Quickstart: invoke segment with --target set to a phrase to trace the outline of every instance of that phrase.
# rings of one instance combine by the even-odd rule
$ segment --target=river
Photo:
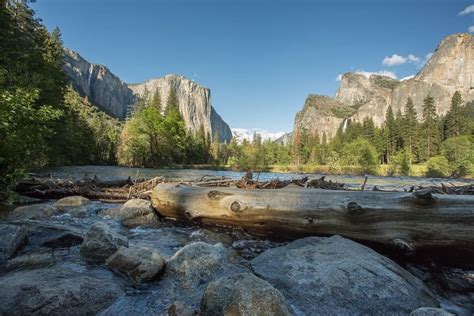
[[[85,166],[75,166],[55,167],[41,170],[36,172],[42,175],[50,175],[55,178],[79,180],[85,178],[91,178],[97,175],[101,180],[124,179],[130,176],[132,178],[151,178],[159,176],[163,176],[172,179],[195,180],[207,176],[224,177],[234,179],[240,179],[244,174],[243,172],[216,170],[180,169],[163,169],[141,168],[133,168],[114,166],[104,166],[89,165]],[[369,175],[366,187],[369,190],[376,186],[381,189],[390,190],[399,190],[408,189],[412,186],[423,186],[423,187],[442,184],[465,185],[474,183],[473,179],[432,178],[418,177],[397,177],[375,176]],[[281,180],[300,178],[304,175],[313,178],[324,176],[321,174],[313,174],[281,173],[264,172],[254,174],[254,178],[263,181],[277,178]],[[347,188],[355,189],[360,187],[364,181],[364,176],[340,175],[325,175],[327,180],[344,183]]]
[[[96,312],[103,310],[101,315],[150,315],[165,314],[168,307],[174,300],[182,301],[197,309],[205,284],[182,291],[174,288],[167,278],[138,285],[127,282],[124,278],[101,265],[92,265],[85,262],[79,251],[83,237],[93,224],[101,222],[117,230],[126,238],[131,248],[146,247],[159,251],[166,259],[171,258],[177,251],[194,242],[201,241],[211,244],[220,243],[237,254],[234,259],[236,266],[248,269],[250,260],[266,250],[286,243],[273,240],[258,239],[242,231],[235,229],[201,227],[197,225],[179,225],[169,222],[153,228],[136,227],[128,229],[122,226],[120,220],[101,215],[103,211],[117,209],[122,205],[93,201],[79,214],[73,209],[40,218],[35,217],[40,209],[36,206],[27,206],[23,211],[3,212],[0,216],[0,225],[22,225],[28,232],[26,244],[0,270],[0,295],[16,298],[20,305],[6,305],[0,308],[0,314],[14,308],[21,313],[59,314],[66,313],[65,306],[77,306],[70,313],[77,312],[78,304],[88,304],[89,308],[79,307],[82,312]],[[397,261],[406,269],[423,280],[434,293],[442,307],[460,315],[469,315],[474,309],[474,271],[449,267],[441,269],[414,262]],[[97,176],[104,180],[131,178],[149,178],[160,176],[175,179],[199,179],[207,175],[237,179],[243,176],[242,172],[207,170],[130,168],[111,166],[70,166],[45,169],[35,172],[57,178],[77,180]],[[447,184],[463,185],[473,183],[473,180],[402,177],[385,177],[369,176],[366,187],[371,190],[376,184],[379,188],[403,190],[413,186],[425,186]],[[359,188],[364,180],[363,176],[326,175],[327,179],[345,183],[348,188]],[[291,173],[265,173],[257,174],[259,180],[300,178],[304,175]],[[91,292],[71,295],[68,283],[77,282],[79,288],[86,287],[91,280],[98,283],[96,289],[82,290]],[[54,209],[56,201],[48,201],[40,205],[48,210]],[[51,304],[41,304],[45,301],[60,302],[56,308]],[[118,288],[117,293],[109,293],[107,288]],[[322,177],[318,174],[304,174],[310,177]],[[38,302],[30,306],[31,301]],[[31,287],[31,291],[23,290]]]

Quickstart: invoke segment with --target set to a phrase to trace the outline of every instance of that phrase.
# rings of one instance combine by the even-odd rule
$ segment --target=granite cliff
[[[449,110],[452,97],[455,91],[460,91],[464,100],[469,101],[474,99],[474,37],[469,34],[454,34],[447,37],[441,42],[433,55],[419,73],[410,79],[401,81],[385,76],[354,73],[347,73],[342,76],[339,88],[334,97],[314,95],[309,95],[302,110],[296,114],[294,129],[296,133],[300,132],[304,129],[309,132],[322,134],[324,133],[330,138],[334,136],[340,127],[344,128],[350,122],[361,122],[368,117],[372,118],[376,126],[381,126],[384,122],[387,109],[391,105],[395,114],[404,109],[408,96],[412,98],[418,113],[421,115],[423,100],[429,93],[435,100],[438,115],[444,115]]]
[[[116,76],[105,66],[88,62],[77,53],[69,49],[65,49],[64,58],[64,70],[73,87],[82,95],[87,96],[91,102],[101,110],[112,116],[124,120],[128,114],[132,112],[136,99],[145,95],[146,90],[150,99],[157,90],[161,93],[162,105],[164,105],[171,89],[175,89],[183,117],[187,128],[195,132],[203,125],[205,132],[213,136],[217,134],[221,141],[230,141],[232,134],[228,125],[219,115],[212,106],[210,89],[201,86],[195,82],[178,75],[169,75],[137,84],[126,84]]]

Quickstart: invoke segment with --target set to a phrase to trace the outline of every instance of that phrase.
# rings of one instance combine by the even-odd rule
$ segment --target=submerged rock
[[[438,306],[432,295],[422,282],[391,260],[382,256],[369,248],[339,236],[335,236],[328,238],[310,237],[294,241],[286,246],[270,249],[251,261],[252,266],[256,274],[269,282],[284,294],[296,311],[309,315],[373,314],[407,314],[419,307],[425,306],[430,307]]]
[[[7,315],[88,315],[94,315],[109,306],[122,292],[121,287],[108,278],[100,278],[86,275],[81,273],[55,268],[47,268],[25,271],[21,271],[9,274],[0,278],[0,315]]]
[[[27,230],[22,226],[13,225],[5,224],[0,224],[0,264],[5,262],[14,255],[19,248],[25,244],[26,240]]]
[[[6,272],[21,270],[28,270],[47,267],[55,265],[56,260],[52,254],[53,253],[31,253],[16,257],[10,260],[6,263],[4,268]]]
[[[106,264],[109,268],[126,276],[131,280],[137,283],[144,281],[149,281],[154,279],[160,275],[163,271],[166,263],[161,254],[148,248],[133,248],[119,247],[117,251],[107,259]]]
[[[454,316],[454,314],[452,314],[442,309],[437,308],[425,307],[421,307],[410,313],[410,316]]]
[[[201,303],[201,313],[203,316],[210,315],[271,315],[292,315],[283,295],[269,283],[249,273],[243,273],[225,277],[210,283],[204,293]]]
[[[156,226],[160,224],[159,220],[152,207],[150,201],[142,199],[131,199],[124,204],[121,208],[109,209],[104,210],[100,212],[100,216],[109,216],[113,218],[120,219],[122,223],[125,227],[150,226]]]
[[[128,242],[125,237],[121,235],[106,224],[101,222],[99,222],[92,225],[86,234],[80,249],[81,255],[88,261],[99,263],[103,263],[110,256],[121,246],[128,247]]]

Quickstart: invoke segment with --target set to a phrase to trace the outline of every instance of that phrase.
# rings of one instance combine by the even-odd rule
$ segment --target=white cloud
[[[339,81],[342,79],[343,74],[338,74],[336,80]]]
[[[272,132],[267,130],[256,128],[251,129],[241,128],[232,128],[232,133],[234,138],[236,139],[238,143],[240,143],[245,139],[249,141],[253,140],[254,133],[256,133],[260,135],[263,141],[268,140],[275,140],[280,137],[284,135],[286,132],[282,131]]]
[[[411,75],[404,77],[399,80],[402,81],[403,81],[411,79],[415,77],[415,75]]]
[[[474,5],[470,5],[467,7],[462,11],[457,14],[460,16],[462,16],[467,15],[473,13],[474,13]]]
[[[383,65],[388,66],[394,66],[404,64],[407,60],[408,59],[404,57],[396,54],[394,54],[390,57],[385,57],[382,63]]]
[[[470,26],[469,26],[468,30],[470,33],[474,33],[474,25]]]
[[[430,58],[431,60],[431,58],[433,55],[433,53],[429,53],[425,56],[425,60],[428,61]]]
[[[355,72],[355,73],[363,75],[367,77],[368,78],[372,75],[378,75],[387,76],[394,79],[397,79],[397,77],[395,73],[391,71],[383,70],[376,72],[371,72],[360,70],[359,70]]]
[[[418,64],[420,62],[420,58],[412,54],[409,54],[407,57],[408,61],[413,63]]]
[[[421,61],[421,58],[416,56],[412,54],[410,54],[406,57],[395,54],[394,54],[390,57],[386,56],[382,61],[382,65],[391,67],[401,65],[407,63],[411,63],[417,65],[419,65]]]

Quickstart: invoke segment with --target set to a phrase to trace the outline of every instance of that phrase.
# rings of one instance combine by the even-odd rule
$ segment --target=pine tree
[[[415,147],[417,137],[419,134],[417,115],[417,113],[413,103],[412,99],[409,97],[405,106],[403,120],[403,135],[405,147],[408,149],[408,153],[410,161],[410,165],[412,162],[412,158],[415,153]]]
[[[438,119],[435,106],[433,97],[429,95],[424,99],[423,105],[423,109],[422,116],[423,122],[422,124],[424,136],[424,143],[426,150],[425,155],[425,159],[428,159],[436,155],[438,150],[440,139],[440,135],[438,125]]]
[[[160,113],[161,111],[161,96],[158,88],[157,88],[150,103],[150,106],[157,108]]]
[[[464,102],[461,95],[459,91],[456,91],[453,96],[451,102],[451,107],[444,120],[443,132],[444,139],[451,137],[461,136],[466,130],[467,120],[466,118],[465,107],[462,106]]]
[[[170,89],[166,104],[165,114],[167,114],[173,111],[178,111],[179,113],[179,104],[175,88],[174,89],[173,84],[171,89]]]
[[[395,154],[396,146],[396,133],[397,135],[395,120],[392,108],[393,107],[389,106],[386,113],[385,125],[384,130],[386,158],[386,162],[389,163],[391,158],[391,156]]]

